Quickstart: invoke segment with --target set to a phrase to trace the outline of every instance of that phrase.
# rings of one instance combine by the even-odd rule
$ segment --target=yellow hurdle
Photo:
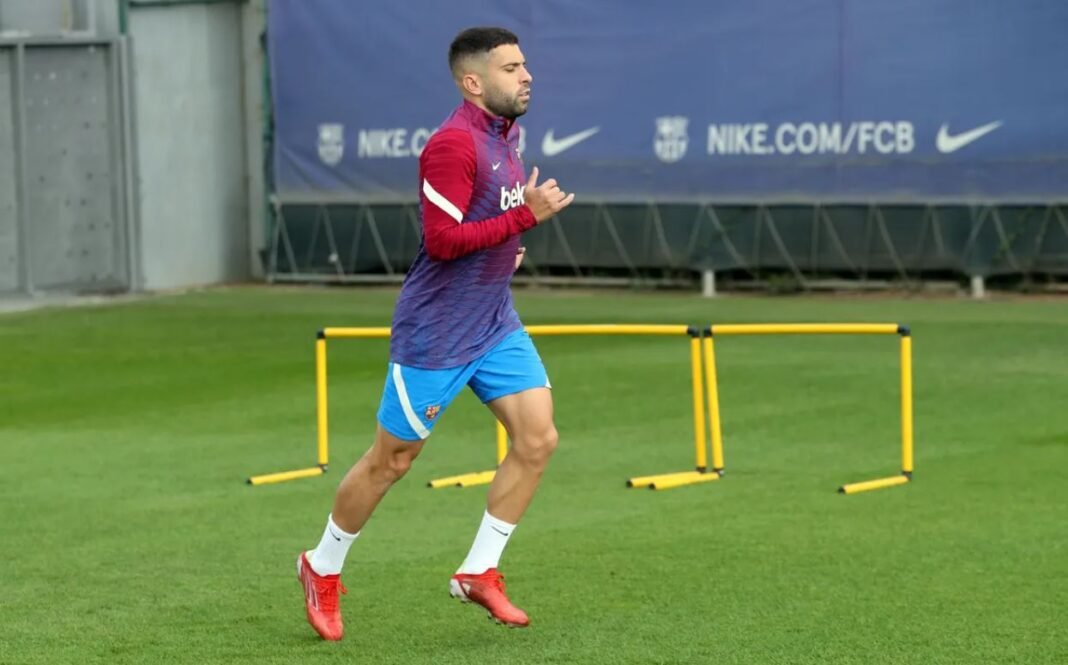
[[[627,480],[627,486],[664,489],[719,480],[724,470],[724,460],[714,336],[789,334],[900,334],[901,432],[902,475],[844,485],[838,491],[850,494],[909,483],[913,469],[912,337],[908,328],[897,324],[852,323],[836,324],[807,323],[793,324],[765,324],[715,324],[702,331],[684,325],[626,324],[532,325],[525,328],[532,335],[691,335],[691,376],[694,417],[695,470],[636,477]],[[247,481],[254,486],[322,475],[326,472],[329,459],[328,432],[327,339],[369,339],[390,337],[390,327],[326,327],[318,333],[315,350],[317,448],[317,467],[250,477]],[[495,475],[495,469],[455,475],[430,481],[429,487],[466,487],[490,483]],[[507,433],[502,423],[497,422],[497,465],[507,456]],[[712,467],[707,469],[706,440],[711,437]],[[706,434],[706,413],[709,420]]]
[[[714,343],[714,338],[710,335],[703,338],[703,357],[705,377],[708,387],[708,412],[709,416],[712,442],[712,455],[713,459],[712,470],[718,474],[722,474],[725,468],[723,450],[719,402]]]
[[[801,323],[797,324],[727,324],[711,325],[708,330],[710,336],[704,340],[705,379],[708,385],[708,406],[712,443],[713,471],[722,475],[724,467],[714,344],[713,337],[720,336],[790,334],[820,334],[881,335],[896,334],[900,336],[900,355],[902,475],[893,477],[843,485],[838,491],[844,494],[851,494],[904,484],[910,481],[913,468],[912,362],[911,353],[911,336],[909,328],[900,324],[880,323],[853,323],[833,324]]]
[[[687,326],[684,331],[677,331],[673,325],[671,334],[685,333],[691,335],[690,351],[694,436],[695,470],[629,478],[626,482],[626,486],[635,488],[668,489],[706,482],[714,475],[717,480],[720,476],[715,473],[705,473],[707,469],[706,436],[702,366],[702,336],[700,332]]]

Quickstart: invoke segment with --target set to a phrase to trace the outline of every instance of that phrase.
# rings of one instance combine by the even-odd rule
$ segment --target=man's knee
[[[523,461],[534,466],[542,466],[547,463],[557,446],[559,438],[558,433],[554,425],[550,424],[546,427],[520,435],[514,443],[513,449]]]
[[[381,480],[392,483],[403,477],[410,469],[414,460],[418,455],[422,447],[421,443],[402,444],[398,441],[388,442],[380,440],[372,451],[371,462],[372,474]]]

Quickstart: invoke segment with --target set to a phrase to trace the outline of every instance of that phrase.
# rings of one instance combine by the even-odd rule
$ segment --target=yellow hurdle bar
[[[389,338],[391,333],[390,327],[328,327],[321,330],[321,335],[327,339],[358,338]]]
[[[434,489],[450,487],[464,486],[461,484],[484,472],[470,472],[468,473],[455,475],[432,480],[428,482],[427,486]]]
[[[711,326],[712,336],[731,335],[792,334],[899,334],[899,324],[722,324]]]
[[[674,335],[688,335],[690,330],[689,326],[683,325],[634,324],[577,324],[573,325],[532,325],[524,327],[530,335]]]
[[[318,463],[323,466],[328,465],[328,407],[327,384],[327,349],[325,337],[319,337],[316,341],[315,351],[316,355],[316,405],[317,423]]]
[[[693,402],[695,461],[698,472],[707,469],[707,459],[705,443],[706,439],[703,386],[701,359],[701,339],[694,336],[691,340],[691,370]]]
[[[671,477],[658,479],[650,484],[649,488],[653,490],[664,490],[701,483],[705,483],[715,481],[720,479],[720,474],[712,472],[704,473],[694,471],[687,474],[675,474]]]
[[[631,478],[626,481],[626,486],[634,488],[646,488],[658,482],[664,482],[677,477],[691,477],[695,475],[701,475],[696,471],[685,471],[681,472],[676,472]]]
[[[313,477],[323,475],[326,470],[321,467],[311,467],[311,468],[267,474],[249,477],[247,483],[254,486],[284,482],[297,479]]]
[[[497,462],[498,466],[502,463],[508,452],[508,435],[506,429],[503,424],[498,420],[496,425],[497,443]]]
[[[909,483],[910,479],[907,475],[899,475],[885,478],[866,481],[844,485],[838,489],[838,493],[849,495],[905,484]]]
[[[703,339],[703,352],[705,377],[708,385],[708,410],[710,421],[712,444],[713,471],[718,474],[722,473],[725,467],[724,460],[717,377],[714,344],[714,340],[710,335]]]
[[[470,474],[469,474],[457,483],[457,487],[469,487],[490,484],[494,479],[496,471],[494,470],[489,470]]]
[[[563,324],[561,325],[535,325],[525,326],[526,331],[532,335],[686,335],[689,331],[688,325],[637,324]],[[389,338],[391,329],[387,327],[326,327],[322,332],[324,337],[328,339],[355,338]]]
[[[902,438],[902,471],[906,474],[911,474],[913,470],[913,427],[912,382],[912,369],[911,336],[907,333],[903,333],[900,341],[901,383],[901,416]]]
[[[491,483],[495,475],[495,470],[488,470],[461,474],[435,479],[428,482],[427,487],[434,489],[439,489],[449,487],[469,487]]]

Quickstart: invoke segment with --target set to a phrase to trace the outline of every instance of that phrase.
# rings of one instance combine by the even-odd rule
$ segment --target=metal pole
[[[716,282],[715,273],[712,269],[707,269],[702,272],[702,295],[706,298],[714,298],[716,295]]]
[[[136,176],[136,139],[134,130],[131,57],[130,51],[131,43],[130,37],[124,36],[117,40],[120,72],[119,80],[122,151],[121,155],[123,196],[125,253],[128,289],[135,292],[144,289],[144,278],[141,260],[141,235]]]

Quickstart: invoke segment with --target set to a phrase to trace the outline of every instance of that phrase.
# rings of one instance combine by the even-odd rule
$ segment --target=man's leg
[[[550,458],[557,445],[558,437],[554,423],[551,390],[540,386],[496,399],[487,404],[509,433],[513,445],[498,469],[489,490],[486,512],[469,554],[450,584],[453,595],[465,600],[472,600],[484,606],[496,621],[514,626],[526,626],[530,622],[525,612],[511,604],[504,592],[503,579],[496,570],[505,546],[531,501]]]
[[[306,611],[309,622],[325,640],[339,640],[343,634],[343,626],[338,605],[338,591],[346,592],[340,581],[340,574],[347,552],[378,504],[393,484],[404,476],[422,449],[425,440],[402,440],[386,431],[379,423],[373,445],[349,471],[342,481],[336,494],[333,511],[329,517],[319,545],[312,551],[302,553],[298,559],[298,574],[305,588]]]
[[[349,471],[342,481],[336,494],[332,516],[336,524],[348,533],[356,533],[360,531],[390,487],[407,473],[412,463],[422,450],[425,440],[408,441],[397,438],[378,425],[373,445]]]
[[[299,555],[298,574],[304,586],[308,620],[322,637],[332,640],[340,639],[343,632],[337,593],[345,591],[340,582],[340,572],[349,548],[389,488],[407,472],[440,416],[466,384],[477,367],[474,363],[445,370],[429,370],[407,367],[390,362],[377,417],[378,427],[373,445],[345,476],[336,494],[333,512],[328,519],[320,544],[312,551]]]
[[[553,419],[553,405],[551,391],[547,388],[535,388],[491,401],[488,405],[495,415],[504,425],[512,441],[512,446],[496,473],[489,490],[487,501],[488,512],[499,519],[516,525],[525,512],[532,499],[550,458],[557,446],[558,436]]]

